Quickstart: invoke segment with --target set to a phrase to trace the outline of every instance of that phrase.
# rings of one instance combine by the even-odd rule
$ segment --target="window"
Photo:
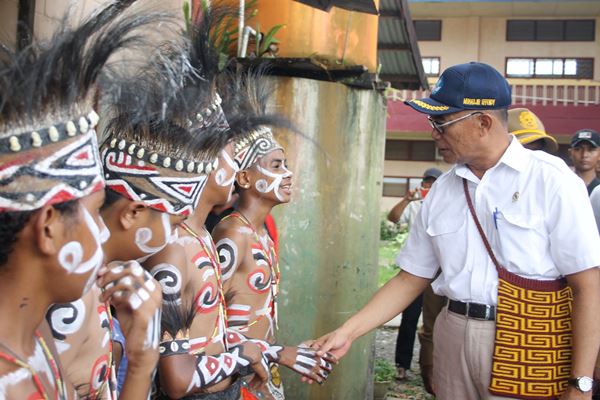
[[[507,26],[506,41],[595,41],[595,20],[590,19],[588,20],[507,20]]]
[[[383,197],[404,197],[409,189],[414,189],[420,186],[423,177],[397,177],[385,176],[383,179]]]
[[[385,159],[388,160],[417,161],[435,161],[435,145],[433,141],[418,141],[396,140],[386,140],[385,153]]]
[[[422,41],[441,41],[441,27],[442,23],[441,20],[415,20],[414,24],[417,36],[417,40]]]
[[[546,58],[508,58],[506,62],[506,76],[514,78],[562,78],[585,79],[593,79],[593,59]]]
[[[438,57],[423,57],[422,60],[423,67],[424,71],[427,76],[432,76],[434,77],[439,76],[440,70],[440,58]]]

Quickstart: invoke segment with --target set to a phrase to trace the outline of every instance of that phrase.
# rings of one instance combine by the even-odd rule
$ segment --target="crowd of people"
[[[600,304],[600,240],[587,193],[596,196],[599,133],[585,129],[574,135],[570,152],[577,176],[559,158],[525,148],[556,150],[556,141],[545,133],[540,121],[527,110],[508,110],[511,97],[508,82],[486,64],[472,63],[451,67],[442,74],[430,97],[406,103],[428,117],[436,144],[445,161],[456,165],[447,173],[432,169],[425,172],[420,190],[411,192],[390,214],[390,219],[411,224],[408,242],[396,260],[403,269],[359,312],[333,333],[303,344],[283,345],[276,336],[280,277],[276,233],[270,211],[290,201],[293,184],[284,149],[274,138],[273,128],[295,131],[288,120],[268,110],[271,89],[260,68],[225,68],[217,48],[218,24],[232,15],[217,6],[204,9],[182,29],[168,14],[131,7],[134,1],[110,2],[74,29],[64,22],[48,43],[36,42],[18,51],[0,48],[0,313],[0,398],[13,399],[285,399],[279,368],[284,365],[310,382],[325,383],[336,361],[347,352],[354,339],[404,311],[414,309],[398,342],[398,365],[408,370],[417,321],[425,289],[448,306],[438,307],[423,335],[431,341],[427,377],[430,390],[443,400],[541,397],[589,398],[594,365],[600,344],[597,315]],[[212,229],[205,228],[210,214],[227,208],[226,215],[212,216]]]
[[[278,369],[280,364],[315,382],[324,383],[336,359],[304,345],[285,346],[276,339],[279,272],[276,246],[265,225],[273,226],[269,213],[273,207],[290,201],[293,173],[288,170],[284,148],[273,137],[272,128],[291,128],[289,121],[267,109],[271,89],[261,68],[239,69],[223,67],[217,46],[219,23],[232,14],[218,5],[204,10],[182,29],[169,14],[132,7],[133,1],[113,1],[73,29],[66,21],[48,43],[37,42],[17,52],[2,47],[0,70],[0,271],[3,294],[0,300],[0,399],[160,399],[284,399],[284,391]],[[211,234],[205,227],[206,218],[216,207],[230,204],[236,190],[235,210],[221,220]]]

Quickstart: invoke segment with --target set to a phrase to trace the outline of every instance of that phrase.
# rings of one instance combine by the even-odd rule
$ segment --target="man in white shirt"
[[[571,381],[560,399],[590,399],[593,368],[600,345],[600,273],[600,242],[585,187],[580,179],[572,173],[563,161],[544,152],[526,150],[507,130],[507,109],[511,101],[511,91],[507,81],[492,67],[478,62],[453,66],[444,72],[433,89],[430,98],[411,100],[406,104],[427,115],[433,128],[432,137],[445,160],[458,163],[453,169],[439,178],[429,193],[411,230],[406,244],[396,260],[403,270],[377,292],[368,304],[336,330],[317,340],[313,345],[341,357],[347,352],[354,340],[403,311],[427,286],[440,267],[442,272],[432,285],[435,293],[449,297],[449,307],[438,316],[434,332],[434,380],[437,398],[443,400],[495,399],[488,390],[494,345],[498,274],[484,246],[468,208],[463,186],[465,179],[478,218],[500,264],[510,272],[529,279],[550,280],[565,276],[573,291]]]

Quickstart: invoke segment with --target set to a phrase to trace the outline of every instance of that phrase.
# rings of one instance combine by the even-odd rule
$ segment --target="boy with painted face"
[[[239,170],[236,177],[240,196],[236,210],[220,222],[213,232],[221,262],[222,276],[227,299],[227,314],[231,337],[242,335],[269,344],[274,344],[277,324],[277,300],[280,275],[275,247],[264,226],[266,217],[274,206],[289,202],[291,197],[292,172],[287,169],[283,148],[276,142],[269,127],[264,123],[247,130],[250,134],[234,143],[234,160]],[[283,400],[284,394],[276,363],[285,365],[302,375],[318,382],[323,382],[331,370],[330,362],[335,360],[328,355],[323,359],[318,358],[313,351],[303,347],[296,348],[273,345],[278,356],[270,359],[271,378],[266,388],[250,389],[252,397],[270,397]],[[253,115],[258,122],[273,119],[274,125],[282,124],[281,118],[266,115],[266,106],[270,89],[258,74],[249,74],[238,80],[234,91],[239,97],[237,114],[243,116]]]
[[[202,191],[199,205],[194,214],[178,227],[178,239],[164,248],[161,252],[147,260],[144,265],[162,285],[164,298],[163,313],[164,336],[161,345],[161,358],[159,364],[161,388],[170,398],[239,399],[241,381],[236,378],[242,369],[250,367],[265,381],[268,373],[261,344],[238,340],[234,343],[228,343],[226,336],[225,300],[220,278],[221,272],[215,245],[204,226],[205,217],[215,205],[227,203],[231,195],[237,167],[233,159],[233,145],[229,142],[236,137],[247,133],[234,129],[230,129],[222,109],[221,99],[216,90],[217,59],[211,36],[213,21],[221,21],[223,11],[214,7],[203,14],[200,24],[191,26],[189,33],[191,42],[190,63],[199,73],[196,79],[189,79],[185,86],[185,97],[195,99],[199,111],[194,113],[188,125],[189,129],[199,136],[211,135],[220,139],[221,145],[217,165]]]
[[[43,316],[52,304],[73,301],[86,295],[95,283],[104,290],[102,300],[111,302],[124,317],[125,334],[130,340],[130,357],[132,365],[127,377],[137,391],[128,392],[133,399],[140,390],[148,392],[158,352],[139,339],[144,337],[160,299],[160,291],[155,290],[154,300],[133,313],[129,302],[136,290],[129,285],[118,284],[123,274],[117,269],[101,268],[104,256],[102,246],[110,235],[98,212],[104,200],[104,188],[95,130],[99,117],[91,108],[92,88],[107,59],[127,43],[123,39],[134,29],[148,22],[148,18],[140,17],[134,21],[114,20],[123,4],[110,4],[75,30],[63,28],[46,47],[32,46],[14,55],[4,48],[0,57],[0,187],[0,289],[0,311],[5,321],[0,326],[0,397],[10,399],[40,398],[71,399],[77,396],[54,346],[50,330]]]

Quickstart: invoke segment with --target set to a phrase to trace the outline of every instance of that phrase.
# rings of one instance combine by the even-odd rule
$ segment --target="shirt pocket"
[[[545,231],[544,220],[542,215],[521,213],[501,212],[497,218],[497,231],[498,239],[502,253],[503,262],[508,266],[517,267],[519,270],[528,269],[542,262],[547,251],[548,237]]]
[[[466,250],[466,219],[464,214],[459,214],[454,218],[443,218],[435,219],[430,222],[426,230],[427,234],[431,237],[434,249],[438,256],[438,260],[443,264],[450,259],[452,263],[460,265],[464,262]]]

